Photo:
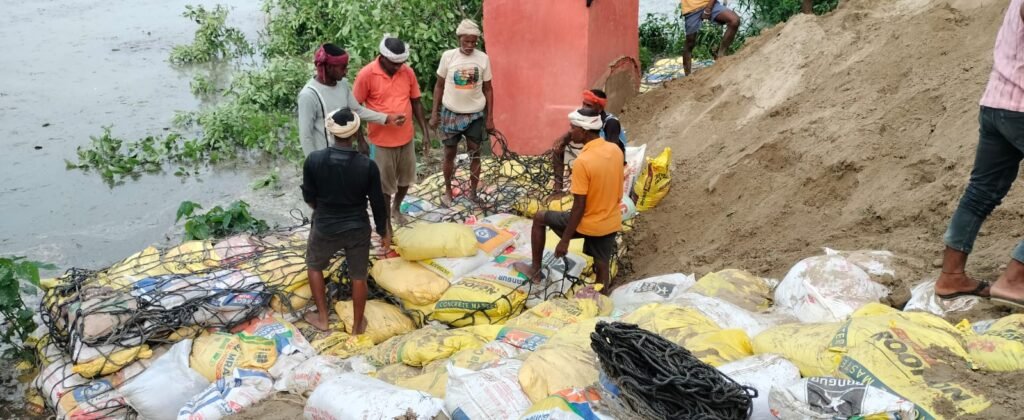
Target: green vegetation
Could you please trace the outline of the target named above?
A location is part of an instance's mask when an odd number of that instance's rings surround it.
[[[639,28],[642,67],[645,71],[655,60],[666,57],[681,55],[685,41],[685,22],[678,9],[670,16],[650,14],[645,17]],[[787,20],[800,12],[801,0],[739,0],[737,10],[753,17],[744,22],[730,49],[730,54],[741,48],[748,37],[756,36],[765,29]],[[724,27],[706,22],[701,27],[693,53],[694,60],[713,59],[712,53],[717,51],[724,33]],[[834,10],[838,4],[838,0],[814,0],[813,7],[816,14],[823,14]]]
[[[185,219],[185,240],[203,240],[213,238],[219,238],[241,233],[259,234],[267,231],[270,227],[264,220],[255,218],[250,214],[248,202],[237,201],[229,205],[227,209],[217,206],[211,209],[206,214],[195,214],[195,210],[202,209],[202,205],[189,201],[184,201],[179,206],[176,217],[176,222]]]
[[[200,28],[196,30],[194,42],[190,45],[178,45],[173,48],[170,55],[170,61],[176,65],[203,63],[234,58],[253,54],[254,50],[239,29],[226,26],[228,8],[218,4],[213,10],[207,10],[201,5],[197,6],[187,5],[186,10],[182,15],[198,24]]]
[[[40,284],[39,268],[54,270],[54,266],[26,260],[22,257],[0,257],[0,342],[6,348],[2,354],[3,359],[34,363],[36,359],[36,353],[31,345],[27,344],[31,334],[38,328],[33,318],[34,311],[26,307],[22,294],[36,294]]]
[[[231,159],[260,157],[283,160],[297,165],[303,158],[295,124],[295,99],[299,90],[313,74],[312,54],[321,43],[332,42],[344,47],[351,55],[350,76],[376,56],[380,40],[385,32],[398,36],[411,45],[410,64],[417,73],[423,92],[423,104],[430,107],[437,60],[443,51],[457,46],[453,30],[463,18],[481,19],[482,0],[339,0],[326,7],[323,2],[311,0],[265,0],[264,7],[270,19],[258,45],[262,60],[253,69],[239,71],[222,93],[208,77],[198,76],[191,83],[192,93],[204,100],[219,95],[217,104],[198,111],[175,115],[173,134],[151,140],[155,145],[153,154],[138,153],[144,146],[113,138],[108,128],[103,131],[107,142],[94,142],[79,152],[79,162],[68,162],[69,169],[96,169],[112,180],[125,176],[158,171],[163,164],[174,163],[180,165],[175,175],[184,176],[195,173],[198,166]],[[228,59],[251,53],[240,41],[245,41],[239,31],[225,26],[227,9],[219,5],[211,11],[198,7],[189,7],[184,15],[200,24],[193,45],[175,47],[171,62],[186,64]]]
[[[274,168],[267,176],[260,178],[256,179],[251,185],[252,190],[258,190],[262,189],[267,188],[274,190],[280,189],[280,175],[279,168]]]

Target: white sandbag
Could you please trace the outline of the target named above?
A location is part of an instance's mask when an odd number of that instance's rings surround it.
[[[757,390],[758,396],[753,399],[753,410],[750,420],[775,420],[770,410],[769,397],[771,390],[775,387],[781,387],[800,379],[799,369],[791,362],[781,356],[772,354],[762,354],[727,363],[717,369],[742,385],[750,386]]]
[[[153,420],[176,419],[179,410],[194,396],[209,386],[210,382],[202,375],[189,367],[189,358],[192,347],[192,339],[186,339],[175,344],[168,352],[161,356],[147,369],[124,385],[121,390],[128,404],[144,418]]]
[[[795,265],[775,290],[774,295],[775,305],[791,313],[803,322],[839,322],[864,305],[875,302],[888,295],[889,291],[886,287],[873,281],[867,272],[840,255],[825,255],[805,259]]]
[[[788,315],[764,314],[751,312],[727,301],[694,293],[683,293],[664,303],[696,309],[723,329],[740,329],[745,331],[749,337],[754,337],[767,329],[783,323],[797,323],[797,319]]]
[[[488,263],[492,257],[483,251],[478,251],[476,255],[470,257],[454,258],[439,258],[422,260],[417,262],[432,272],[438,275],[452,283],[456,282],[471,272]]]
[[[915,414],[915,405],[880,388],[866,385],[852,380],[827,377],[815,377],[797,380],[787,385],[774,387],[769,396],[771,410],[779,419],[786,420],[809,419],[861,418],[875,415],[890,415],[886,418],[912,419]]]
[[[503,360],[496,366],[477,371],[457,367],[452,363],[447,364],[448,380],[444,406],[453,419],[471,419],[500,420],[518,418],[531,406],[531,402],[519,385],[518,373],[523,361],[513,360]]]
[[[254,405],[270,396],[274,391],[272,377],[266,372],[257,370],[235,369],[231,375],[220,379],[205,390],[191,398],[178,412],[178,420],[216,420],[239,413],[245,409]]]
[[[625,155],[626,165],[624,169],[624,173],[623,196],[629,196],[633,191],[633,186],[643,167],[645,162],[646,144],[635,147],[626,147]]]
[[[544,250],[541,270],[543,277],[541,286],[532,288],[526,304],[526,308],[531,308],[550,299],[570,297],[568,293],[575,284],[573,279],[579,279],[583,272],[587,267],[587,259],[571,252],[560,258],[555,258],[553,250]]]
[[[911,294],[911,298],[905,306],[903,310],[909,312],[913,311],[930,313],[939,316],[944,316],[949,313],[962,312],[972,309],[982,298],[975,296],[966,296],[955,299],[947,300],[938,298],[935,292],[935,286],[937,279],[932,279],[919,284],[912,289]]]
[[[305,407],[304,416],[307,420],[390,420],[396,418],[424,420],[430,420],[443,411],[444,402],[424,392],[404,389],[386,383],[377,379],[354,373],[346,373],[320,384],[310,396]]]
[[[685,292],[697,282],[693,275],[688,275],[676,273],[647,278],[624,285],[613,290],[610,296],[614,304],[615,314],[622,315],[648,303],[662,303],[667,302]]]
[[[364,356],[358,356],[346,359],[325,355],[319,355],[311,358],[301,363],[288,373],[278,379],[273,386],[275,390],[303,396],[314,390],[324,381],[341,375],[341,374],[354,372],[364,374],[375,370],[365,360]]]

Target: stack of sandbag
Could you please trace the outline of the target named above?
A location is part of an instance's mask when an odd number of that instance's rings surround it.
[[[830,376],[849,379],[884,389],[896,396],[914,402],[919,416],[936,417],[939,407],[953,407],[959,412],[970,414],[979,412],[990,406],[992,402],[971,390],[969,384],[945,381],[937,382],[929,376],[943,365],[959,365],[966,368],[976,367],[971,354],[965,348],[973,339],[974,334],[966,323],[958,328],[931,314],[902,312],[876,302],[862,307],[841,323],[794,324],[775,327],[764,332],[753,340],[754,352],[779,354],[796,363],[804,377]]]

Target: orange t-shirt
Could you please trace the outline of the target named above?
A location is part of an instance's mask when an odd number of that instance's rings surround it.
[[[401,126],[387,126],[375,123],[368,123],[368,134],[370,142],[377,146],[388,147],[400,147],[410,142],[414,136],[412,99],[421,98],[421,92],[414,71],[407,65],[402,65],[393,76],[389,76],[380,65],[379,61],[375,59],[360,70],[353,86],[353,95],[357,101],[372,110],[387,114],[406,114],[406,122]]]
[[[710,3],[710,0],[681,0],[682,5],[681,10],[683,15],[686,15],[704,8]]]
[[[622,188],[624,177],[622,166],[623,154],[618,145],[599,138],[586,143],[573,164],[570,192],[575,195],[586,195],[586,203],[583,217],[576,231],[588,236],[605,236],[621,230],[621,215],[619,207],[622,199]]]

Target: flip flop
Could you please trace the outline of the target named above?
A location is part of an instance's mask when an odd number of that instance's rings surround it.
[[[990,296],[986,296],[979,294],[983,291],[991,286],[991,285],[988,281],[980,280],[977,285],[973,290],[967,291],[961,291],[948,294],[935,294],[939,299],[946,300],[950,300],[958,298],[967,296],[971,296],[983,298],[987,298]]]

